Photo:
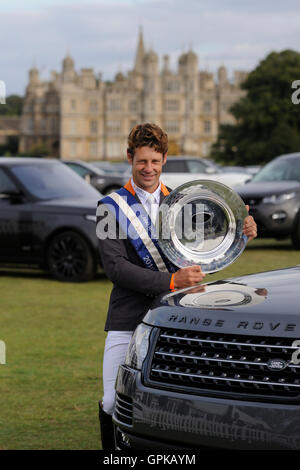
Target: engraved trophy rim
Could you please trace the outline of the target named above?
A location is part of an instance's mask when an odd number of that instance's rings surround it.
[[[243,233],[243,222],[248,213],[241,197],[231,188],[214,180],[195,180],[183,184],[171,191],[159,208],[156,224],[158,236],[158,244],[165,255],[173,264],[179,268],[195,265],[200,265],[203,272],[207,273],[219,271],[230,265],[242,254],[247,242],[247,238]],[[194,207],[200,207],[200,226],[195,223],[196,231],[187,234],[199,233],[203,238],[198,242],[192,242],[184,236],[178,236],[178,228],[183,225],[184,212],[187,208],[195,212]],[[206,216],[209,223],[204,222]],[[169,235],[164,237],[165,232]]]

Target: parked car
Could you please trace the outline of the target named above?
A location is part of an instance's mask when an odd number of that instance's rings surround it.
[[[121,188],[128,180],[128,175],[121,174],[117,172],[113,173],[107,172],[87,162],[79,161],[63,161],[66,165],[72,169],[100,192],[105,195],[110,193]]]
[[[106,173],[115,173],[115,169],[113,164],[111,162],[99,160],[95,160],[97,161],[91,161],[90,163],[94,166],[101,170],[102,170]]]
[[[9,158],[1,157],[0,163],[0,265],[31,266],[49,270],[56,279],[63,281],[85,281],[93,278],[99,261],[98,240],[95,226],[97,201],[101,198],[101,194],[83,180],[73,171],[57,160],[33,158]]]
[[[115,171],[118,172],[123,173],[130,176],[131,174],[131,166],[128,162],[124,161],[126,162],[122,162],[116,163],[114,165]]]
[[[168,157],[166,162],[163,167],[162,178],[163,183],[173,189],[174,189],[180,185],[193,180],[206,179],[218,181],[231,187],[243,183],[250,178],[249,173],[233,172],[222,171],[222,169],[214,164],[210,161],[196,157],[180,156]]]
[[[124,161],[125,162],[114,162],[116,163],[111,162],[98,160],[99,161],[94,161],[88,162],[99,169],[103,170],[105,173],[118,175],[121,174],[125,174],[129,177],[131,173],[131,167],[128,162]]]
[[[164,295],[156,300],[136,330],[129,346],[125,362],[120,366],[116,383],[116,404],[113,419],[115,425],[116,447],[122,450],[196,449],[207,448],[245,449],[300,449],[300,319],[299,300],[300,266],[245,276],[180,290]]]
[[[249,183],[235,188],[245,202],[250,208],[250,213],[255,219],[258,226],[258,236],[265,237],[285,238],[290,236],[295,248],[300,249],[300,153],[294,153],[280,156],[274,159],[255,175]]]

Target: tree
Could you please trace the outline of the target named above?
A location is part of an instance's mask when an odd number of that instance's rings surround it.
[[[23,104],[24,98],[20,96],[16,95],[11,95],[6,98],[6,103],[5,105],[1,104],[0,107],[0,115],[4,115],[11,116],[21,115],[22,111]]]
[[[18,154],[18,150],[19,140],[18,136],[9,136],[5,144],[0,145],[0,155],[7,156],[17,155]]]
[[[219,138],[212,148],[211,156],[219,162],[245,165],[266,163],[276,156],[285,153],[300,151],[300,105],[293,104],[291,98],[293,92],[292,83],[300,78],[300,54],[292,50],[287,50],[277,53],[272,51],[248,76],[242,87],[248,94],[232,106],[231,111],[238,122],[234,125],[224,125],[220,126]]]
[[[20,156],[33,157],[46,157],[50,155],[50,151],[48,146],[45,144],[38,144],[31,147],[30,150],[21,153]]]

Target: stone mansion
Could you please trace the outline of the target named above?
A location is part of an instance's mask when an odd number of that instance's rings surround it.
[[[50,155],[66,159],[94,160],[99,159],[125,159],[128,133],[136,123],[155,122],[168,133],[170,145],[169,154],[185,154],[205,157],[209,155],[211,145],[217,138],[219,125],[223,123],[231,123],[235,120],[229,111],[232,104],[241,98],[244,93],[239,86],[248,74],[242,71],[235,71],[233,81],[229,81],[225,67],[219,67],[216,80],[211,72],[198,70],[198,56],[191,50],[181,55],[178,60],[178,67],[176,71],[171,70],[168,56],[164,55],[162,67],[159,67],[159,58],[153,50],[145,50],[142,31],[140,31],[133,69],[125,75],[120,72],[116,74],[114,81],[110,82],[103,81],[100,74],[96,75],[91,67],[76,71],[74,61],[69,55],[63,60],[61,72],[53,72],[50,81],[41,80],[38,69],[34,67],[30,71],[21,121],[20,144],[19,152],[30,151],[34,146],[42,145],[48,147]]]

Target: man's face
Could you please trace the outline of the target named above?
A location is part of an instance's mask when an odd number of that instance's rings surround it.
[[[132,174],[133,180],[135,184],[146,191],[151,193],[155,191],[159,184],[159,179],[162,171],[162,167],[166,160],[166,156],[156,151],[152,148],[145,146],[135,149],[135,153],[133,159],[129,153],[127,153],[127,157],[129,162],[132,166]]]

